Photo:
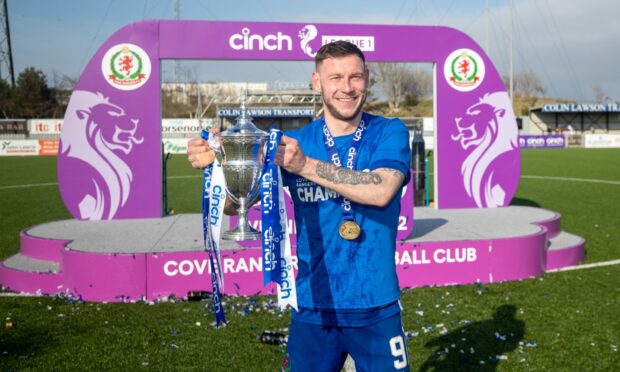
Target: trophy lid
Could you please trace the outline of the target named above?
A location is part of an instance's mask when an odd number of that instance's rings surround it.
[[[245,92],[241,95],[240,111],[240,115],[236,119],[236,124],[232,127],[224,131],[219,134],[220,137],[264,137],[268,135],[265,131],[261,130],[254,125],[252,121],[252,117],[248,114],[246,104],[246,97]]]

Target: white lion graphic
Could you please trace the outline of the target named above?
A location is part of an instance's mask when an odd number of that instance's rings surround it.
[[[493,161],[503,154],[518,148],[518,130],[508,94],[504,92],[487,93],[476,103],[468,108],[463,117],[456,118],[456,126],[459,133],[451,138],[456,141],[460,141],[462,148],[466,150],[472,147],[473,151],[469,154],[463,163],[461,169],[464,184],[467,194],[472,197],[479,208],[489,208],[502,206],[506,204],[506,192],[498,182],[494,181],[494,170],[490,167]]]
[[[87,91],[74,91],[67,109],[63,130],[61,134],[61,146],[60,153],[65,156],[78,159],[90,165],[94,171],[90,175],[86,174],[94,185],[94,195],[86,194],[79,203],[80,218],[90,220],[113,219],[119,208],[126,203],[130,192],[130,186],[132,179],[132,171],[123,158],[130,153],[134,144],[141,144],[144,139],[135,137],[135,133],[138,127],[138,120],[127,118],[124,109],[117,105],[110,103],[108,99],[101,94]]]
[[[316,26],[312,25],[306,25],[300,30],[298,35],[301,40],[300,45],[303,52],[307,55],[311,57],[315,57],[317,53],[312,51],[312,47],[308,44],[317,37],[318,33]]]

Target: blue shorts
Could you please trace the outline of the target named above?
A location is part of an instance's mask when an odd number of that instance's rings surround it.
[[[368,326],[360,327],[343,327],[318,325],[292,320],[289,333],[286,358],[282,370],[289,371],[340,371],[349,353],[355,362],[356,371],[409,371],[407,348],[400,313]]]

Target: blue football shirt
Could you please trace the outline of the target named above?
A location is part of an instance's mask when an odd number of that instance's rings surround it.
[[[394,260],[398,219],[400,212],[400,190],[385,208],[352,203],[356,221],[363,231],[357,240],[347,241],[339,236],[338,227],[343,221],[343,215],[338,194],[300,176],[283,172],[284,184],[288,187],[294,203],[297,240],[298,273],[296,280],[299,306],[308,310],[339,310],[345,313],[349,310],[371,309],[393,303],[400,295]],[[371,171],[380,168],[391,168],[402,172],[408,181],[410,164],[409,132],[400,119],[389,119],[364,113],[362,117],[367,127],[359,149],[355,170]],[[323,161],[329,162],[327,148],[323,142],[322,119],[318,119],[301,129],[285,133],[297,140],[307,156]],[[341,160],[345,159],[353,134],[334,138]]]

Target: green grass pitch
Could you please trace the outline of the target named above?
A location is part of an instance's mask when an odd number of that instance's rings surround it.
[[[620,368],[620,264],[581,270],[551,273],[538,278],[515,282],[476,285],[406,289],[402,295],[404,327],[408,334],[409,358],[413,370],[587,371],[592,370],[612,371]],[[229,325],[216,331],[210,324],[214,321],[208,302],[124,303],[120,304],[80,303],[52,297],[14,297],[3,295],[0,300],[0,370],[141,370],[276,371],[284,358],[284,347],[261,344],[258,337],[263,330],[287,330],[289,313],[276,310],[273,297],[226,297],[225,304]],[[520,185],[512,204],[537,206],[562,213],[562,229],[586,238],[587,264],[620,259],[620,149],[523,150]],[[19,230],[39,223],[70,218],[61,201],[56,182],[56,157],[0,157],[0,260],[19,252]],[[188,167],[184,155],[171,157],[168,163],[169,206],[177,213],[198,213],[200,206],[200,175]]]

